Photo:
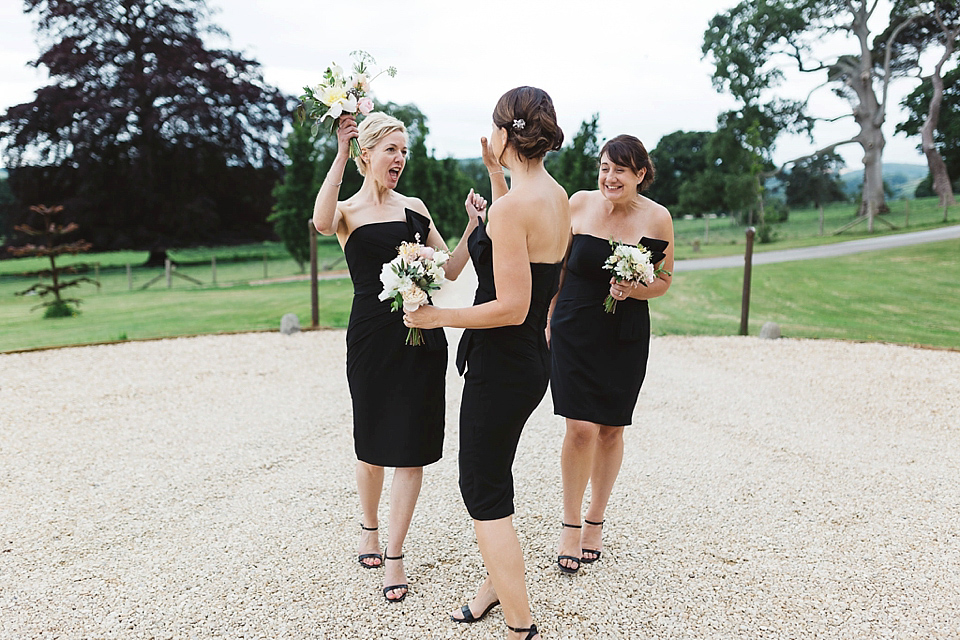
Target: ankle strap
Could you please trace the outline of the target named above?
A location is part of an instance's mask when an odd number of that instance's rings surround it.
[[[361,529],[365,531],[378,531],[378,527],[371,528],[364,526],[361,522]]]
[[[531,626],[527,628],[517,628],[507,625],[508,629],[514,632],[519,633],[526,633],[528,634],[524,640],[530,640],[539,633],[537,628],[535,624],[531,624]]]
[[[599,522],[595,522],[584,519],[584,523],[595,526],[602,526],[604,523],[603,519]]]
[[[385,554],[385,559],[388,560],[400,560],[404,558],[404,557],[403,553],[398,556],[390,556]]]
[[[562,522],[562,527],[579,529],[582,528],[582,525],[574,525]]]

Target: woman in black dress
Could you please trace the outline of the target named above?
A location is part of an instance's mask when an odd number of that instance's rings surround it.
[[[474,306],[462,310],[425,307],[405,315],[406,325],[430,329],[444,326],[465,328],[457,358],[461,372],[467,368],[460,414],[460,490],[471,517],[488,576],[472,601],[450,615],[456,622],[476,622],[499,602],[509,629],[508,638],[531,639],[539,637],[531,616],[525,585],[522,550],[511,518],[514,511],[512,465],[524,423],[545,395],[549,379],[549,357],[545,334],[547,309],[555,293],[570,231],[569,204],[563,188],[544,170],[543,157],[548,151],[559,149],[563,139],[550,98],[543,90],[522,86],[503,95],[494,110],[492,137],[484,158],[492,181],[494,202],[487,218],[469,236],[469,251],[479,279]],[[502,166],[510,169],[512,188],[507,192]]]
[[[345,254],[355,292],[347,332],[347,375],[353,404],[355,448],[358,460],[356,475],[362,514],[359,563],[369,569],[385,565],[383,597],[392,602],[403,600],[408,590],[402,562],[402,549],[422,483],[422,467],[440,460],[443,442],[445,403],[446,341],[442,330],[424,332],[424,346],[405,345],[407,331],[400,313],[391,312],[390,301],[378,300],[382,287],[379,277],[383,264],[393,259],[401,242],[406,241],[447,249],[423,202],[394,191],[406,162],[407,140],[404,123],[386,114],[373,112],[358,127],[353,116],[343,115],[338,126],[338,153],[316,198],[313,222],[320,234],[336,234]],[[354,160],[365,182],[353,197],[338,202],[337,196],[349,155],[349,139],[357,137],[362,154]],[[391,488],[388,543],[385,559],[379,552],[378,513],[384,478],[384,467],[396,467]],[[445,266],[446,277],[455,280],[468,259],[466,243],[461,242]],[[465,235],[477,224],[469,222]]]
[[[600,152],[599,191],[579,192],[570,198],[573,237],[565,265],[562,283],[551,314],[550,335],[552,361],[551,384],[555,413],[566,418],[566,433],[562,448],[563,516],[557,563],[565,573],[575,573],[582,564],[600,559],[605,512],[623,457],[623,427],[630,424],[646,371],[650,332],[648,300],[663,295],[671,285],[671,277],[663,274],[647,286],[618,283],[601,267],[612,252],[610,240],[635,245],[641,243],[651,251],[655,263],[672,273],[674,259],[672,218],[665,208],[640,194],[654,180],[654,167],[641,141],[625,134],[609,140]],[[614,314],[604,312],[603,299],[610,293],[618,301]],[[588,481],[591,485],[591,500],[581,525],[582,502]]]

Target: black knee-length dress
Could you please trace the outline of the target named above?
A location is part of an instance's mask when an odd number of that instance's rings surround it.
[[[551,319],[551,391],[556,415],[608,426],[623,426],[631,424],[632,416],[646,372],[650,333],[648,301],[630,298],[618,301],[615,313],[605,313],[603,302],[609,292],[611,272],[602,268],[612,251],[609,241],[588,234],[574,234],[563,281]],[[640,243],[650,250],[655,264],[663,259],[667,241],[643,238]]]
[[[379,277],[383,264],[395,258],[401,241],[415,242],[417,233],[424,243],[429,233],[429,219],[407,208],[404,221],[390,221],[366,224],[353,230],[343,249],[354,288],[354,295],[346,337],[347,347],[346,367],[353,408],[355,449],[358,459],[373,465],[396,467],[414,467],[428,465],[440,459],[443,445],[445,404],[446,340],[442,329],[423,330],[425,345],[411,346],[405,344],[408,329],[403,325],[403,312],[391,312],[391,302],[377,299],[383,288]]]
[[[458,349],[457,365],[465,380],[460,412],[459,484],[465,504],[472,518],[479,520],[496,520],[514,513],[512,467],[521,433],[528,418],[544,397],[549,382],[550,362],[544,333],[548,306],[557,289],[562,264],[531,263],[532,291],[530,308],[522,325],[476,330],[465,330]],[[474,305],[496,299],[493,269],[493,247],[482,220],[468,240],[468,248],[479,280]]]

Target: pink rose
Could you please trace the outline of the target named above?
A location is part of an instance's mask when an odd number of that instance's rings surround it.
[[[374,108],[374,103],[370,98],[364,97],[359,100],[357,104],[357,108],[360,113],[365,116],[369,114]]]
[[[419,253],[421,258],[427,260],[432,260],[435,254],[435,250],[431,247],[427,246],[423,246],[425,247],[420,248]]]

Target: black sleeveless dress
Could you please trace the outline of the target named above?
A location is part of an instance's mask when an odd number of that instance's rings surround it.
[[[618,302],[614,314],[604,312],[603,301],[609,292],[611,272],[601,267],[613,251],[608,241],[591,235],[574,234],[563,281],[551,320],[551,389],[555,414],[568,418],[609,426],[630,425],[647,366],[650,332],[648,301],[629,298]],[[643,238],[640,243],[652,252],[655,264],[663,259],[667,241]]]
[[[346,367],[353,408],[355,450],[359,460],[378,466],[413,467],[428,465],[440,459],[442,453],[445,407],[446,340],[442,329],[423,330],[425,343],[421,346],[405,345],[407,332],[401,311],[391,312],[391,302],[377,299],[383,288],[379,278],[383,264],[396,257],[399,245],[404,241],[414,242],[416,233],[425,242],[429,232],[429,218],[406,208],[406,220],[366,224],[354,229],[343,248],[354,289],[354,296],[346,335],[347,349]]]
[[[523,426],[544,397],[549,382],[550,360],[544,332],[548,307],[557,290],[562,263],[531,263],[532,291],[530,309],[522,325],[464,331],[458,350],[457,363],[461,375],[466,371],[460,414],[459,484],[465,504],[472,518],[479,520],[496,520],[514,513],[512,466]],[[493,269],[493,247],[482,220],[468,239],[468,248],[479,280],[474,305],[496,299]]]

